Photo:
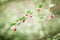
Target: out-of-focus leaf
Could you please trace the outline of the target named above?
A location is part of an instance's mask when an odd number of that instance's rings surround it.
[[[15,21],[18,22],[19,20],[23,20],[27,18],[23,17],[25,16],[21,17]]]
[[[28,10],[27,13],[30,13],[30,10]]]
[[[24,16],[19,19],[20,20],[24,20],[26,18]]]
[[[29,9],[27,12],[28,14],[32,14],[32,13]]]
[[[45,3],[47,1],[45,0],[41,0],[41,2]]]
[[[11,27],[12,26],[16,25],[16,23],[11,23]]]
[[[40,4],[39,3],[38,8],[40,8],[44,5]]]
[[[41,20],[43,17],[40,17]]]

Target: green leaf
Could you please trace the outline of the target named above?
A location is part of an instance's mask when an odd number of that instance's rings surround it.
[[[31,11],[30,14],[33,14]]]
[[[18,22],[20,20],[18,19],[15,21]]]
[[[39,3],[38,8],[40,8],[44,5],[40,4]]]
[[[17,24],[16,23],[12,23],[9,25],[13,26]]]
[[[32,13],[29,9],[27,12],[28,14],[32,14]]]
[[[19,19],[20,20],[24,20],[26,18],[24,16]]]
[[[43,17],[40,17],[41,20]]]
[[[27,19],[24,17],[25,16],[21,17],[17,20],[15,21],[17,22],[21,20]]]
[[[32,11],[28,10],[27,13],[30,13]]]

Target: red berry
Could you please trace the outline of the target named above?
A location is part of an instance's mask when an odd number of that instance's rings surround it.
[[[25,20],[22,21],[25,22]]]
[[[32,16],[29,17],[32,18]]]
[[[28,14],[24,15],[27,16],[28,16]]]
[[[56,16],[53,15],[51,15],[50,18],[52,19]]]
[[[13,31],[16,31],[16,28],[13,28]]]

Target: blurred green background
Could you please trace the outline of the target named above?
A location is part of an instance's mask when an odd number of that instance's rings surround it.
[[[16,19],[18,19],[20,17],[20,14],[19,14],[17,9],[14,9],[16,12],[13,12],[11,10],[8,9],[11,9],[17,6],[16,5],[19,5],[20,4],[21,6],[18,6],[18,9],[20,8],[20,9],[23,9],[24,12],[21,13],[25,13],[25,11],[24,8],[26,8],[27,5],[25,6],[24,3],[26,3],[26,2],[29,3],[28,5],[29,5],[30,7],[27,8],[27,9],[30,9],[31,6],[30,5],[29,1],[31,1],[31,0],[0,0],[0,40],[60,40],[60,34],[59,33],[60,33],[60,23],[56,24],[58,26],[59,25],[59,28],[57,30],[59,29],[59,31],[56,32],[55,33],[52,33],[52,32],[50,33],[50,34],[47,34],[47,35],[52,35],[53,37],[50,36],[50,37],[49,36],[48,37],[45,35],[45,37],[42,38],[39,38],[39,34],[35,34],[35,33],[29,34],[28,36],[27,34],[24,33],[21,33],[19,31],[13,32],[12,30],[10,30],[10,23],[11,23],[17,20]],[[60,22],[60,0],[49,0],[47,1],[47,0],[45,1],[45,0],[32,0],[32,5],[33,3],[37,3],[32,6],[36,6],[38,2],[39,3],[39,2],[42,2],[42,3],[47,2],[49,4],[48,2],[52,1],[52,3],[56,4],[55,9],[52,12],[53,14],[58,15],[57,19],[59,19]],[[11,5],[14,5],[10,8]],[[17,18],[16,16],[18,16]],[[15,18],[13,19],[13,18]],[[33,8],[34,8],[34,7]],[[32,9],[33,10],[33,9]],[[54,25],[54,24],[53,24]],[[48,25],[49,26],[49,25]],[[54,30],[54,29],[53,29]],[[49,31],[49,30],[48,30]],[[50,30],[51,31],[51,30]],[[52,34],[51,33],[52,33]],[[51,38],[50,37],[51,37]]]

